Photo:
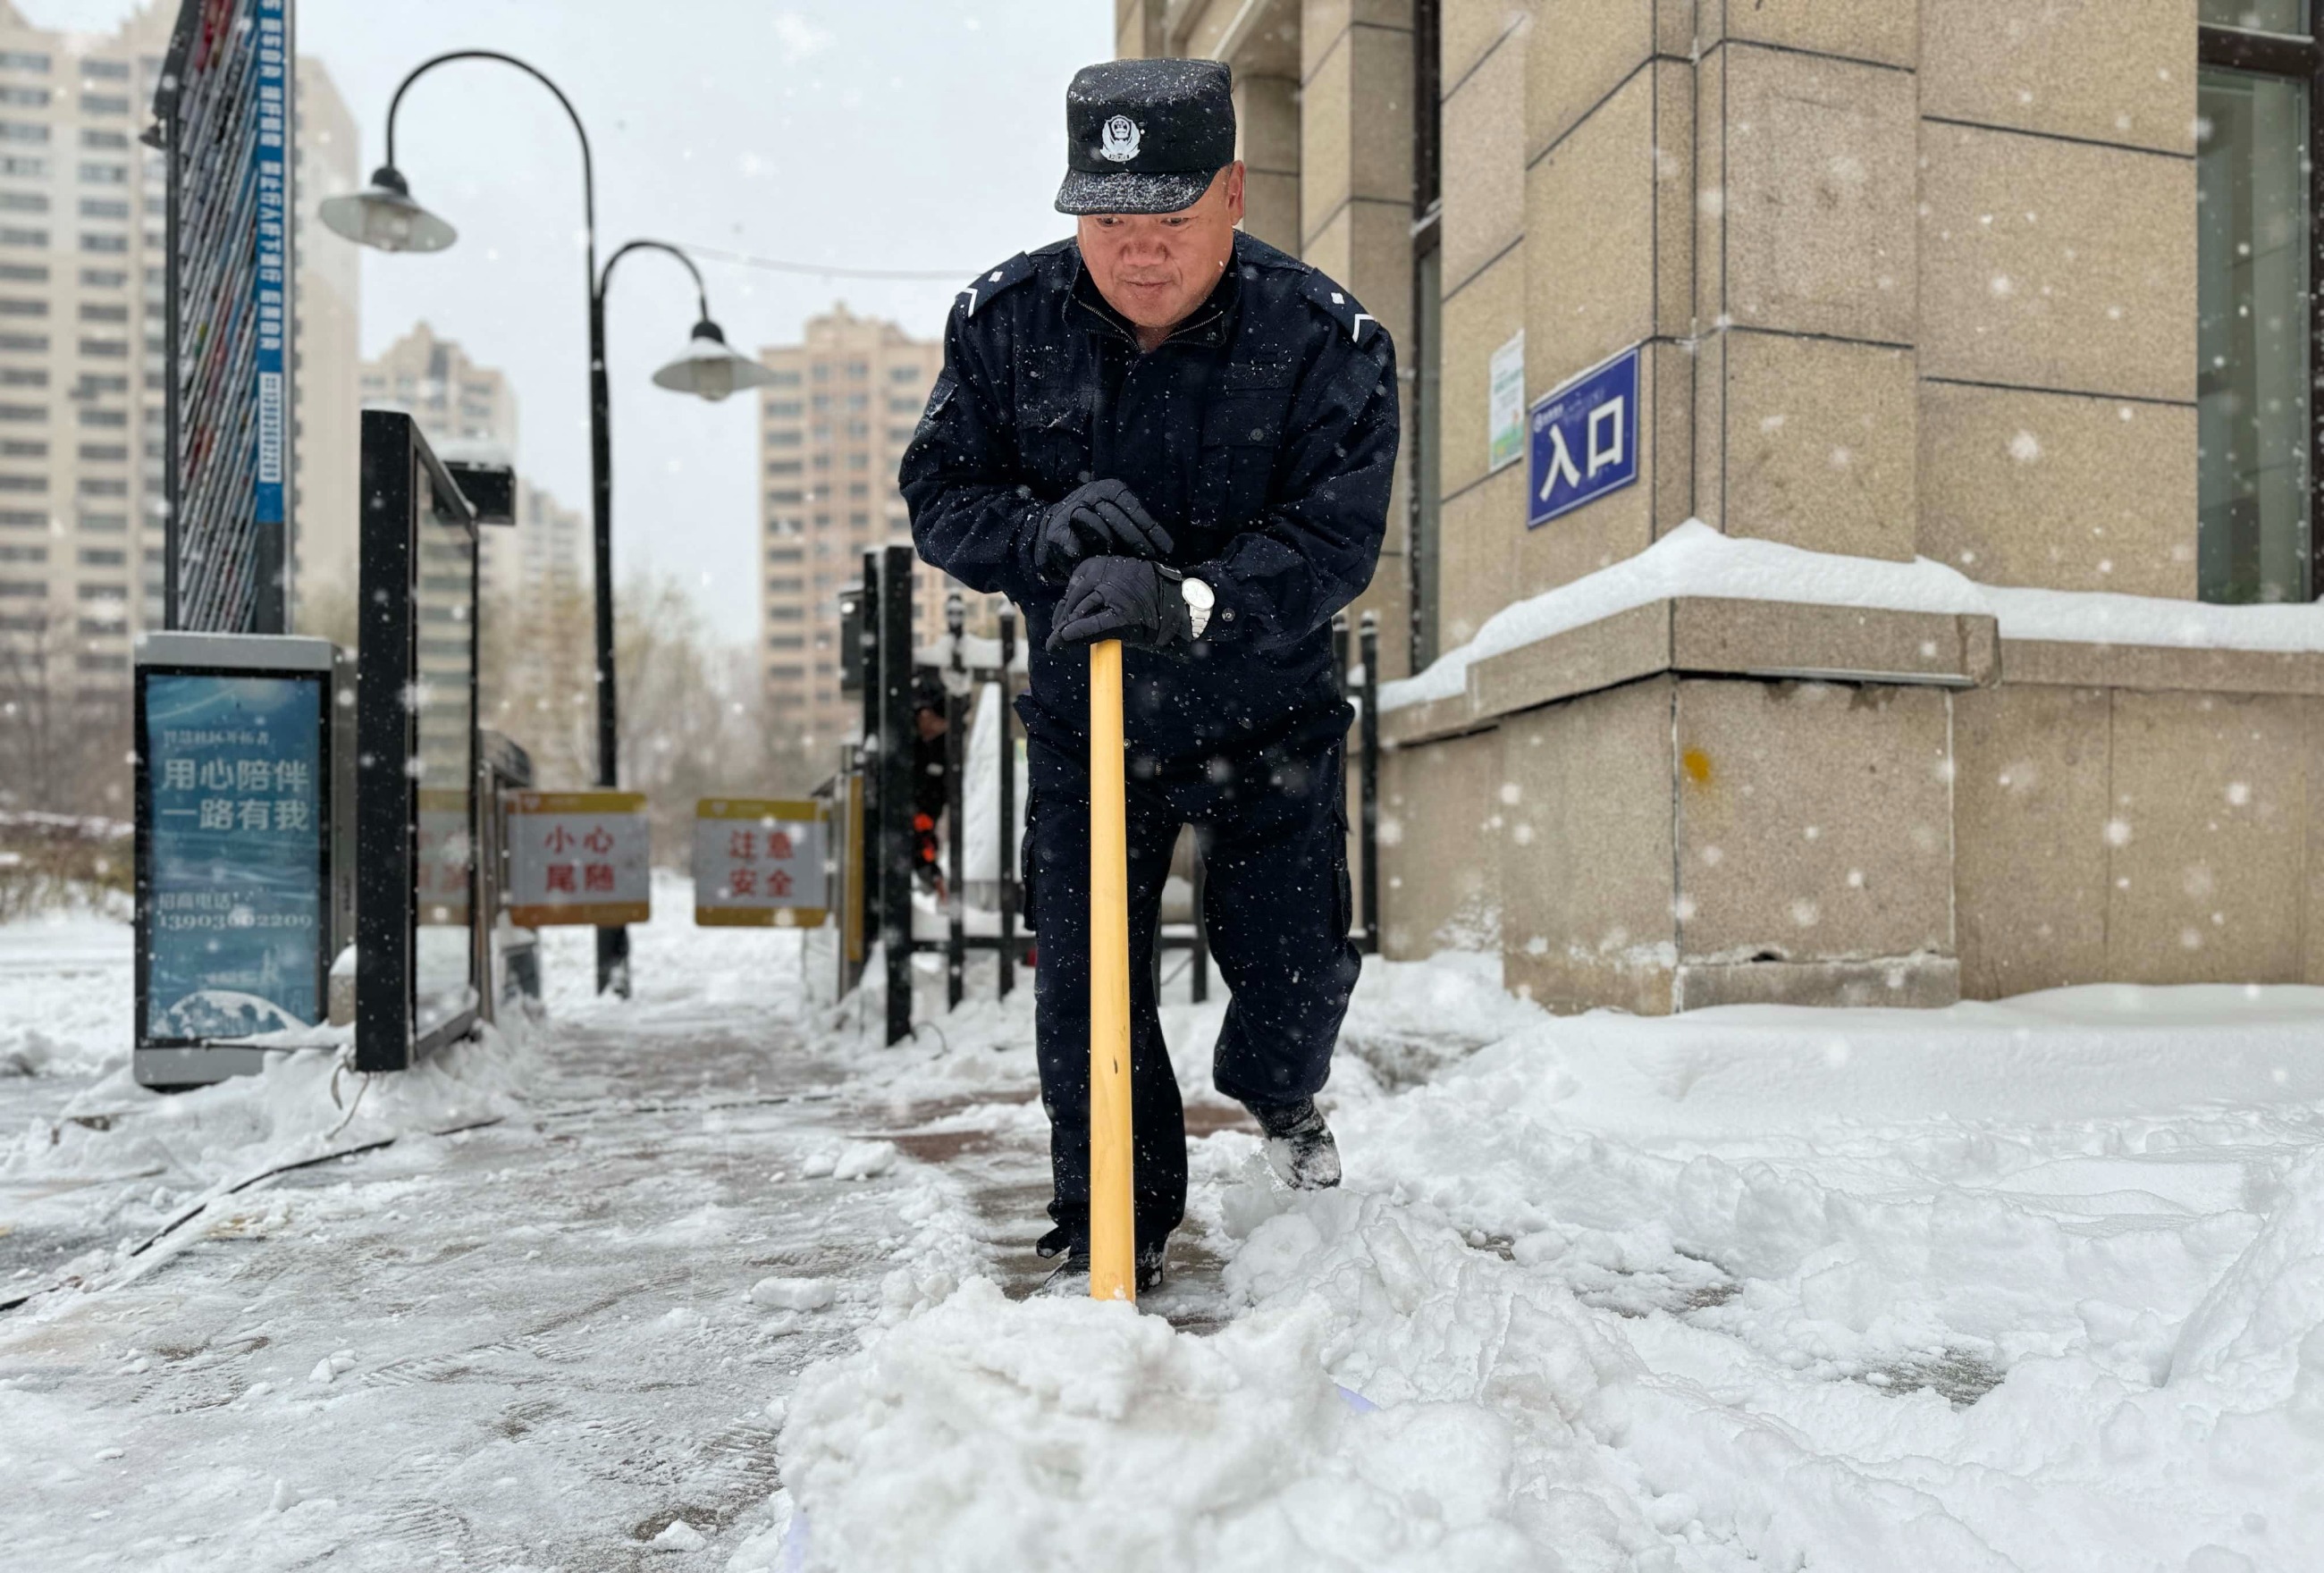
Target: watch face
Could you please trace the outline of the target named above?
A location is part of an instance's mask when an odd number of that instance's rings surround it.
[[[1212,589],[1204,581],[1189,578],[1182,581],[1182,592],[1186,603],[1191,607],[1208,609],[1214,604],[1214,597]]]

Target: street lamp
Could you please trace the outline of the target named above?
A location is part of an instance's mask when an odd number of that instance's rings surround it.
[[[391,164],[375,170],[370,186],[355,195],[329,198],[319,205],[318,213],[327,227],[349,240],[388,252],[432,252],[450,246],[457,234],[448,223],[421,207],[410,198],[405,178]]]
[[[388,109],[384,161],[364,191],[327,199],[319,206],[319,216],[331,230],[358,244],[390,252],[443,250],[457,237],[452,225],[419,205],[394,161],[396,116],[404,95],[419,78],[438,66],[463,60],[489,60],[515,67],[546,86],[567,115],[580,142],[583,162],[589,346],[599,786],[611,788],[618,784],[618,746],[613,590],[610,409],[604,348],[604,299],[614,264],[633,250],[653,248],[676,257],[688,269],[696,285],[699,317],[687,349],[653,376],[655,384],[716,401],[735,391],[771,382],[771,372],[726,347],[723,333],[710,317],[700,271],[681,250],[659,241],[631,241],[615,252],[600,271],[596,261],[593,159],[586,130],[571,102],[548,76],[517,57],[495,51],[465,50],[438,54],[411,69],[396,89]],[[597,930],[597,987],[629,993],[626,928],[603,927]]]
[[[738,390],[763,385],[772,380],[772,371],[729,348],[718,325],[707,317],[706,311],[693,329],[688,347],[681,355],[654,373],[652,380],[659,387],[695,394],[708,401],[718,402]]]

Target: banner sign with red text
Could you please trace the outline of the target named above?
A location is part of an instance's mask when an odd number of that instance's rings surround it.
[[[825,923],[829,904],[828,818],[825,805],[813,800],[721,798],[698,801],[693,858],[696,924],[816,927]]]
[[[650,837],[644,794],[593,789],[563,793],[520,792],[507,796],[509,869],[506,910],[509,920],[519,926],[576,925],[611,926],[645,923],[650,920]]]

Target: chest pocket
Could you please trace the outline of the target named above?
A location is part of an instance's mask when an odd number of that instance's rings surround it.
[[[1284,441],[1291,387],[1242,384],[1231,376],[1212,397],[1204,416],[1198,507],[1205,524],[1231,532],[1250,523],[1272,501],[1272,482]]]
[[[1037,385],[1018,407],[1017,433],[1019,461],[1026,478],[1038,493],[1052,500],[1062,497],[1089,478],[1091,411],[1068,386],[1052,390]]]

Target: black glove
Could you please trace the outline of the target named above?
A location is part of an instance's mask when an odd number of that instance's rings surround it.
[[[1054,583],[1064,583],[1083,560],[1109,555],[1158,559],[1175,549],[1171,535],[1150,517],[1130,488],[1119,480],[1103,479],[1082,486],[1048,510],[1039,527],[1034,548],[1035,567],[1042,576]]]
[[[1074,570],[1055,619],[1047,647],[1051,650],[1116,638],[1135,648],[1159,650],[1182,649],[1192,643],[1191,615],[1180,586],[1181,574],[1156,564],[1121,557],[1101,557],[1084,561]]]

